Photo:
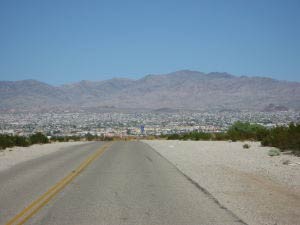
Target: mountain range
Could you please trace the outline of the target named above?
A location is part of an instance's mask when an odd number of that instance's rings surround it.
[[[0,81],[0,111],[4,112],[27,111],[50,111],[73,110],[100,109],[142,109],[149,110],[172,109],[199,110],[205,111],[210,110],[246,110],[259,111],[286,110],[290,109],[295,110],[300,110],[300,82],[279,81],[271,78],[257,77],[236,76],[226,73],[204,73],[196,71],[182,70],[173,73],[157,75],[148,75],[140,79],[135,80],[131,79],[117,78],[101,81],[82,81],[75,83],[58,86],[54,86],[34,80],[10,81]]]

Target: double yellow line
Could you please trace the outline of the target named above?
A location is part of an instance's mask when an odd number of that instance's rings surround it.
[[[65,177],[53,186],[46,192],[28,206],[13,218],[9,221],[8,221],[6,225],[12,225],[14,224],[19,225],[23,224],[42,208],[44,206],[58,193],[66,186],[77,176],[91,163],[101,155],[111,144],[109,143],[107,144],[106,144],[95,153],[87,158],[84,162],[81,163],[78,167]]]

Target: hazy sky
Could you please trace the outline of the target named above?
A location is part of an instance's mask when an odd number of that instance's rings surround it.
[[[183,69],[190,69],[205,72],[227,72],[237,75],[249,75],[266,76],[284,80],[293,80],[300,81],[300,0],[197,0],[193,1],[185,0],[180,1],[172,0],[138,0],[134,1],[124,0],[117,1],[109,0],[105,1],[97,0],[93,1],[85,0],[39,0],[35,1],[27,0],[0,0],[0,80],[36,79],[53,84],[58,84],[82,80],[101,80],[113,77],[123,77],[138,78],[147,74],[158,73],[165,73]]]

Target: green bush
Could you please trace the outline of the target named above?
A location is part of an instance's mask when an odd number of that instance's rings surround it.
[[[30,145],[30,140],[26,137],[22,136],[6,135],[0,135],[0,149],[4,149],[10,147],[17,146],[21,146],[26,147]]]
[[[52,142],[63,142],[76,141],[80,141],[80,137],[78,136],[52,136],[51,139]]]
[[[180,135],[178,134],[172,134],[170,135],[166,135],[168,140],[179,140],[180,139]]]
[[[284,151],[286,150],[290,150],[295,154],[300,156],[300,124],[294,125],[296,124],[291,124],[287,127],[282,126],[274,128],[269,131],[269,135],[264,138],[260,143],[264,146],[269,146],[276,147]]]
[[[215,140],[219,141],[224,140],[229,140],[230,139],[228,134],[226,133],[216,133],[212,134],[212,139]]]
[[[261,125],[255,124],[251,124],[247,122],[245,123],[239,121],[235,123],[228,129],[227,134],[232,141],[241,140],[259,140],[259,141],[265,138],[268,134],[269,133],[267,129]]]
[[[15,136],[13,137],[14,141],[14,145],[17,146],[19,146],[26,147],[30,145],[30,140],[27,138],[23,136]]]
[[[194,131],[189,134],[191,135],[189,135],[191,140],[208,140],[212,139],[212,134],[209,133],[199,132]]]
[[[13,147],[14,145],[14,143],[13,136],[7,135],[0,135],[0,149],[4,149],[9,147]]]
[[[49,143],[49,141],[47,137],[43,134],[41,133],[37,133],[28,137],[15,135],[0,135],[0,149],[4,149],[9,147],[18,146],[26,147],[31,145],[32,144],[39,144]],[[56,141],[63,142],[71,140],[75,141],[79,141],[80,139],[80,137],[76,136],[65,136],[67,137],[61,136],[53,136],[51,139],[51,141]]]
[[[40,144],[49,143],[49,141],[47,137],[43,134],[40,132],[34,134],[30,136],[29,137],[30,143],[33,144]]]
[[[95,135],[93,135],[89,133],[88,132],[85,136],[86,140],[89,141],[93,141],[98,139],[99,138]]]
[[[263,146],[269,146],[278,148],[282,151],[290,150],[294,154],[300,156],[300,124],[291,124],[287,127],[283,126],[276,127],[271,129],[268,129],[260,125],[240,122],[236,122],[230,127],[226,133],[214,133],[214,134],[199,132],[194,131],[189,133],[183,134],[178,134],[166,135],[168,140],[223,140],[242,141],[247,140],[260,141]],[[248,148],[245,145],[244,148]]]

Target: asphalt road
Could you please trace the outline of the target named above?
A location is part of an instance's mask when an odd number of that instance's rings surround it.
[[[168,224],[172,225],[205,224],[220,224],[224,225],[245,224],[226,208],[219,205],[217,201],[198,185],[194,183],[177,170],[175,166],[163,158],[150,147],[142,142],[134,141],[132,142],[115,142],[98,157],[98,156],[80,173],[40,208],[27,220],[25,224],[37,224],[78,225],[83,224],[87,225],[150,224]],[[69,174],[90,156],[94,154],[105,144],[98,141],[98,143],[90,143],[62,150],[51,154],[22,163],[6,171],[0,172],[0,224],[5,224],[32,202],[45,193],[49,188]]]

